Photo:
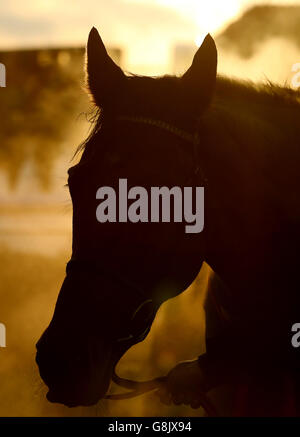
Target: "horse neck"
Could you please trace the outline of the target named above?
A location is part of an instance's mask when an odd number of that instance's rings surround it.
[[[269,247],[273,234],[289,221],[292,214],[300,220],[300,209],[298,199],[299,188],[298,171],[300,163],[299,145],[300,131],[299,125],[300,105],[297,101],[298,95],[286,90],[286,97],[283,90],[273,97],[269,90],[264,88],[258,89],[219,78],[215,100],[211,107],[203,117],[201,131],[203,146],[199,149],[208,183],[206,199],[206,227],[208,238],[208,251],[212,260],[210,264],[222,263],[221,270],[230,270],[230,266],[242,259],[243,252],[248,254],[258,252],[260,247]]]
[[[213,119],[213,124],[217,123],[219,129],[223,130],[222,135],[230,135],[235,142],[239,142],[247,153],[262,151],[266,150],[266,146],[270,144],[274,146],[278,144],[286,143],[287,137],[290,141],[290,145],[299,143],[299,136],[300,126],[299,122],[300,110],[300,93],[287,88],[277,86],[260,84],[256,85],[250,83],[231,80],[218,76],[215,99],[209,113],[209,117]],[[248,136],[244,137],[246,131]]]
[[[207,162],[208,167],[207,171],[221,176],[225,170],[234,174],[247,185],[253,176],[260,178],[256,181],[256,186],[260,182],[262,187],[271,183],[271,188],[280,184],[287,188],[286,173],[282,178],[284,170],[288,171],[289,179],[293,183],[298,182],[300,130],[300,93],[285,88],[266,86],[256,86],[229,80],[219,77],[217,84],[217,90],[214,102],[203,118],[200,130],[200,138],[204,134],[203,147],[200,147],[204,162]]]

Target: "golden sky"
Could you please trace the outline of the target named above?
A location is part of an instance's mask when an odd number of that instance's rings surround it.
[[[125,65],[137,73],[142,66],[152,66],[155,71],[165,71],[170,62],[170,50],[174,45],[194,42],[200,44],[205,34],[209,32],[216,35],[223,27],[249,7],[255,4],[300,4],[300,0],[268,0],[264,1],[252,0],[210,0],[206,1],[196,0],[62,0],[13,0],[8,1],[0,0],[0,49],[27,47],[71,46],[84,45],[89,31],[92,26],[97,27],[106,45],[114,45],[123,49]]]

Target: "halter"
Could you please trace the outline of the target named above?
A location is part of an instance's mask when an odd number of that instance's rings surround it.
[[[156,127],[156,128],[161,129],[175,136],[188,143],[192,144],[193,148],[195,167],[194,171],[193,176],[200,175],[200,179],[206,184],[208,182],[203,170],[200,166],[199,159],[198,147],[200,143],[199,133],[196,130],[192,133],[184,130],[164,121],[141,116],[133,116],[121,115],[117,116],[117,120],[122,121],[126,121],[139,124],[143,124]]]
[[[155,119],[138,116],[131,116],[121,115],[117,117],[117,121],[124,121],[152,126],[164,130],[169,133],[176,136],[186,142],[192,144],[195,160],[195,164],[194,177],[200,173],[201,177],[201,180],[207,183],[207,180],[199,164],[198,147],[200,142],[198,132],[190,133],[164,121]],[[105,398],[112,400],[122,400],[132,398],[159,388],[166,382],[167,377],[160,377],[147,381],[139,382],[126,379],[119,377],[114,368],[112,378],[113,382],[122,387],[132,390],[126,393],[105,395]],[[201,393],[201,404],[209,416],[216,416],[217,413],[213,405],[205,393]],[[128,337],[118,339],[119,342],[129,340],[133,340],[134,336],[130,334]],[[151,302],[151,300],[147,300],[138,307],[133,316],[135,316],[144,304]],[[139,341],[147,335],[149,329],[147,329],[138,340]]]
[[[198,148],[200,142],[198,132],[191,133],[177,127],[164,121],[140,116],[131,116],[121,115],[117,117],[117,121],[124,121],[151,126],[161,129],[175,136],[188,143],[192,144],[193,148],[195,167],[193,174],[194,177],[200,175],[201,181],[207,184],[207,180],[199,163]],[[118,376],[113,368],[112,380],[118,385],[131,390],[130,392],[115,394],[108,394],[103,398],[113,400],[122,400],[132,398],[159,388],[166,382],[167,377],[159,377],[151,380],[140,382],[125,379]],[[201,393],[201,405],[205,410],[209,416],[217,416],[217,413],[213,405],[205,393]],[[137,337],[131,333],[125,337],[116,339],[117,343],[129,341],[139,342],[144,339],[150,330],[150,326],[146,330]],[[122,284],[128,286],[128,285],[140,295],[143,294],[138,286],[130,281],[126,278],[114,274],[115,279]],[[145,304],[154,302],[150,299],[143,301],[135,311],[131,320],[132,320]],[[70,269],[76,264],[78,265],[78,261],[72,260],[68,262],[68,269]],[[111,275],[102,270],[102,274],[111,277]],[[84,267],[89,269],[94,267],[89,265]]]
[[[128,121],[136,123],[140,123],[153,126],[165,130],[170,133],[184,140],[193,144],[199,144],[199,137],[198,132],[192,133],[188,132],[168,123],[161,120],[154,119],[140,116],[129,116],[121,115],[116,118],[119,120]]]

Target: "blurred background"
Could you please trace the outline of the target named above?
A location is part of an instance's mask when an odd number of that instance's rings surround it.
[[[34,346],[41,333],[49,323],[71,251],[71,233],[72,207],[66,184],[68,167],[74,164],[72,157],[76,148],[89,132],[88,116],[90,104],[84,90],[84,54],[86,40],[91,27],[96,26],[115,61],[126,71],[145,75],[182,74],[191,62],[193,55],[208,31],[215,37],[219,52],[219,73],[256,81],[272,81],[283,85],[296,86],[294,65],[300,62],[300,1],[211,0],[207,2],[191,0],[46,0],[0,1],[0,62],[6,66],[6,87],[0,88],[0,321],[7,327],[7,348],[0,348],[0,416],[139,416],[156,415],[178,416],[203,415],[202,409],[194,410],[184,407],[163,407],[152,393],[137,399],[117,402],[105,401],[94,407],[69,409],[48,403],[45,398],[46,391],[41,382],[34,361]],[[163,305],[146,340],[129,351],[121,361],[118,369],[122,376],[140,380],[164,374],[179,361],[194,358],[205,351],[203,301],[208,268],[205,268],[188,290]]]

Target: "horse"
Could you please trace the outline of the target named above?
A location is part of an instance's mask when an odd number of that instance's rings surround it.
[[[180,363],[165,377],[165,384],[158,393],[162,402],[188,403],[196,409],[201,403],[201,394],[226,384],[233,388],[239,411],[233,408],[232,415],[275,415],[297,411],[297,381],[298,355],[290,340],[291,326],[297,321],[299,297],[298,289],[299,205],[299,126],[300,106],[299,93],[286,87],[233,80],[217,74],[217,49],[213,38],[208,34],[197,51],[189,68],[182,76],[147,77],[124,73],[109,56],[97,30],[92,28],[87,45],[87,81],[89,92],[98,111],[93,130],[83,145],[80,162],[68,170],[68,184],[73,205],[73,239],[72,254],[58,298],[52,320],[36,345],[36,359],[41,377],[49,389],[47,399],[70,407],[95,404],[107,395],[116,364],[129,348],[147,336],[159,307],[164,301],[179,294],[191,284],[205,262],[211,269],[206,305],[206,353],[191,362]],[[96,221],[97,189],[103,186],[117,187],[119,178],[127,179],[130,186],[142,186],[149,190],[152,186],[205,187],[204,230],[197,234],[184,232],[184,223],[171,222],[104,222]]]

